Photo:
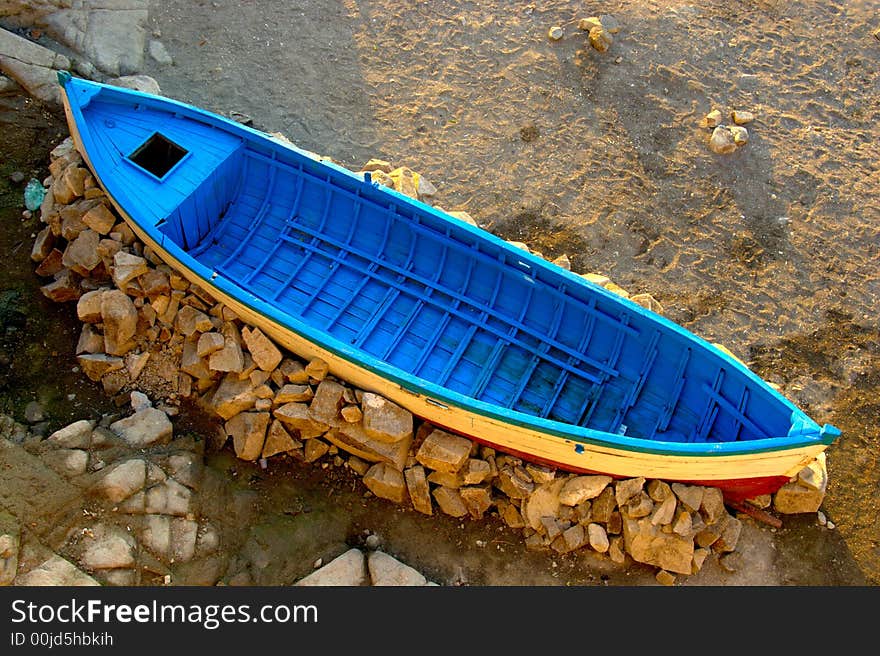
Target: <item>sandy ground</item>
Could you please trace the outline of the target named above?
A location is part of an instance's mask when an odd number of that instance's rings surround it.
[[[434,2],[403,5],[385,0],[310,1],[282,7],[266,0],[151,3],[151,27],[175,60],[172,66],[147,65],[165,94],[224,113],[243,112],[261,129],[281,132],[297,143],[354,169],[373,156],[419,171],[440,189],[434,204],[470,213],[482,226],[506,238],[524,241],[550,258],[568,254],[574,271],[601,271],[629,291],[653,293],[669,317],[710,340],[724,344],[820,421],[840,426],[844,437],[829,450],[830,484],[824,507],[855,561],[873,583],[880,580],[880,527],[876,521],[880,468],[878,324],[880,221],[876,192],[880,181],[880,40],[871,35],[878,27],[878,3],[868,1],[566,2]],[[710,110],[754,112],[749,143],[728,156],[711,153],[701,120]],[[578,19],[604,13],[615,15],[622,28],[606,53],[591,48]],[[562,40],[549,40],[548,29],[557,24],[565,30]]]
[[[632,293],[649,292],[663,305],[665,315],[711,341],[722,343],[821,422],[838,425],[844,436],[827,451],[830,480],[823,511],[837,527],[828,531],[811,516],[787,517],[781,531],[747,521],[740,570],[728,573],[712,561],[682,585],[876,585],[880,580],[880,524],[876,521],[880,480],[878,317],[878,162],[880,158],[880,41],[871,34],[879,27],[877,2],[718,1],[714,2],[463,2],[397,3],[389,0],[283,3],[268,0],[156,1],[150,5],[150,29],[175,60],[169,67],[149,60],[145,72],[157,79],[165,95],[223,113],[242,112],[260,129],[281,132],[299,145],[355,169],[373,156],[411,167],[437,186],[436,206],[469,212],[483,227],[503,237],[526,242],[549,258],[566,254],[577,272],[602,272]],[[409,513],[379,500],[365,501],[343,482],[322,482],[308,476],[315,497],[332,498],[349,512],[331,529],[353,540],[363,528],[380,532],[389,550],[437,582],[497,585],[654,585],[653,569],[622,569],[587,554],[527,553],[519,535],[494,522],[475,523]],[[729,156],[712,154],[701,118],[715,109],[753,111],[749,143]],[[577,20],[602,13],[613,14],[622,26],[608,52],[592,50]],[[281,472],[248,472],[269,516],[277,509]],[[560,41],[547,38],[554,24],[565,30]]]

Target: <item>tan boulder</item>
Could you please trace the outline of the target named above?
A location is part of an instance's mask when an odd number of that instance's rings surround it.
[[[424,468],[420,465],[416,465],[406,469],[404,473],[408,494],[414,509],[424,514],[429,515],[433,515],[432,503],[430,493],[430,489],[426,477]]]
[[[101,313],[104,329],[105,352],[110,355],[123,356],[134,347],[133,339],[136,332],[138,315],[137,310],[129,297],[120,290],[106,290],[101,296]]]
[[[612,477],[603,475],[583,475],[568,479],[564,484],[559,493],[559,502],[564,505],[569,506],[575,506],[582,503],[583,501],[593,499],[601,494],[608,486],[612,481]]]
[[[364,485],[377,496],[398,503],[403,503],[407,496],[407,488],[403,473],[393,466],[385,462],[380,462],[371,466],[363,478]]]
[[[257,412],[245,411],[237,414],[226,421],[224,427],[227,434],[232,437],[236,456],[243,460],[253,461],[261,457],[263,449],[270,416],[268,412]]]
[[[416,458],[418,462],[428,468],[433,470],[454,473],[459,471],[465,464],[470,454],[472,447],[472,442],[466,438],[458,436],[440,429],[434,428],[428,435],[417,451]]]
[[[281,352],[269,337],[268,337],[258,328],[250,328],[245,326],[242,331],[242,338],[254,361],[261,370],[268,371],[273,371],[281,362],[283,357]]]
[[[293,438],[280,420],[274,419],[270,425],[263,448],[261,456],[267,458],[280,453],[290,452],[302,447],[304,445],[298,440]]]
[[[448,515],[455,517],[460,517],[470,514],[467,507],[458,491],[444,486],[440,486],[433,491],[433,495],[441,511]]]

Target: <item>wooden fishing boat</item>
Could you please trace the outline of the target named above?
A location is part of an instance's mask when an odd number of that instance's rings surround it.
[[[731,355],[663,317],[463,221],[375,182],[368,173],[355,173],[253,128],[174,100],[78,79],[64,72],[59,76],[70,133],[96,178],[132,230],[163,259],[297,356],[326,360],[333,374],[363,389],[377,392],[427,421],[525,459],[575,472],[651,478],[717,486],[733,501],[775,491],[823,452],[840,435],[836,427],[818,424]]]

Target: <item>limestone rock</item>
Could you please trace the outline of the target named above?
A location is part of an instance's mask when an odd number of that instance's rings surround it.
[[[272,371],[279,365],[282,360],[282,353],[272,341],[258,328],[251,329],[246,326],[242,331],[242,338],[257,366],[264,371]]]
[[[702,486],[687,485],[679,483],[672,483],[671,488],[681,502],[689,509],[694,512],[698,511],[702,505],[704,490]]]
[[[308,378],[312,378],[318,381],[322,381],[329,372],[329,366],[327,362],[319,358],[314,358],[308,363],[304,369],[304,372]],[[297,381],[289,378],[290,382],[307,382],[305,381]]]
[[[405,469],[411,440],[405,439],[395,443],[388,443],[377,440],[367,435],[360,425],[343,422],[326,433],[324,437],[338,447],[352,454],[370,462],[386,461],[400,470]]]
[[[380,462],[373,465],[362,478],[365,486],[377,496],[398,503],[403,503],[407,496],[407,487],[402,472],[385,462]]]
[[[196,352],[199,358],[203,358],[209,356],[213,353],[223,348],[225,344],[225,338],[221,333],[215,332],[205,332],[200,335],[196,344]]]
[[[720,110],[714,109],[704,116],[702,123],[704,127],[715,128],[721,125],[723,121],[723,116]]]
[[[297,430],[301,438],[317,437],[328,430],[329,424],[314,420],[309,410],[309,405],[304,403],[290,402],[273,410],[273,416],[282,421],[286,427]]]
[[[563,530],[561,534],[552,541],[551,546],[554,550],[560,553],[568,553],[576,550],[587,544],[587,537],[583,526],[576,524]]]
[[[471,452],[472,444],[470,440],[436,428],[431,431],[417,451],[416,458],[418,462],[428,468],[433,470],[454,473],[459,471],[467,460]]]
[[[101,203],[88,210],[82,217],[83,223],[91,229],[100,235],[108,235],[117,221],[117,218],[107,206]]]
[[[320,586],[324,587],[337,586],[362,586],[367,584],[366,560],[362,551],[356,548],[352,548],[332,560],[321,568],[297,581],[294,585],[299,586]]]
[[[709,140],[709,147],[711,151],[717,154],[728,154],[734,152],[737,147],[731,132],[727,127],[719,125],[715,127]]]
[[[251,381],[247,379],[241,380],[233,373],[228,373],[222,380],[209,399],[209,407],[223,419],[228,420],[237,414],[253,407],[256,401],[256,396]]]
[[[828,480],[826,456],[826,452],[821,452],[815,459],[815,460],[801,470],[798,474],[796,482],[800,485],[814,490],[824,495],[826,491]]]
[[[135,551],[137,546],[134,538],[122,529],[115,527],[109,527],[102,525],[98,525],[93,530],[94,537],[86,537],[84,541],[85,547],[81,559],[82,564],[89,569],[105,569],[128,568],[135,566]]]
[[[441,485],[454,489],[458,489],[464,484],[463,477],[460,473],[456,472],[456,473],[437,471],[432,471],[428,476],[427,480],[430,483]]]
[[[133,74],[111,78],[108,83],[118,87],[130,89],[145,93],[156,95],[161,95],[161,89],[156,79],[151,76],[144,74]]]
[[[120,290],[106,290],[101,297],[101,314],[104,326],[105,352],[110,355],[120,356],[124,355],[133,348],[138,316],[137,310],[129,297]]]
[[[90,229],[85,229],[79,233],[73,241],[69,242],[62,255],[62,264],[83,277],[87,277],[102,261],[98,252],[99,234]]]
[[[663,307],[651,294],[644,293],[633,295],[630,300],[638,304],[655,313],[659,314],[663,314]]]
[[[148,265],[146,259],[121,250],[114,255],[112,271],[113,281],[119,289],[125,289],[127,283],[149,271]]]
[[[722,519],[720,533],[717,540],[712,543],[712,550],[719,553],[728,553],[735,550],[740,538],[743,526],[742,522],[738,519],[728,514]]]
[[[90,323],[84,323],[77,344],[75,351],[76,355],[85,354],[96,354],[103,353],[104,345],[104,338]],[[106,356],[110,358],[115,356]]]
[[[647,518],[637,519],[625,518],[623,524],[623,532],[626,551],[636,561],[656,566],[669,571],[686,575],[691,575],[694,548],[694,542],[689,539],[685,539],[677,535],[664,533]]]
[[[677,504],[676,499],[674,495],[670,495],[657,505],[654,508],[651,515],[651,522],[655,525],[666,525],[671,523],[674,517]]]
[[[610,547],[610,542],[606,530],[601,524],[595,523],[590,523],[587,527],[588,540],[591,548],[600,553],[606,553]]]
[[[77,300],[77,316],[80,321],[90,323],[96,323],[102,321],[101,306],[101,298],[106,289],[99,289],[86,292]]]
[[[395,190],[414,199],[418,199],[419,174],[406,167],[399,167],[388,173]]]
[[[521,512],[527,525],[536,530],[541,530],[541,521],[543,517],[556,517],[559,511],[560,503],[559,493],[565,484],[565,479],[559,479],[535,488],[529,496],[522,502]]]
[[[197,332],[202,333],[211,331],[213,328],[213,323],[208,315],[189,305],[184,305],[178,312],[175,319],[178,330],[185,336],[190,336]]]
[[[401,562],[380,550],[370,551],[367,560],[367,564],[371,582],[373,586],[393,586],[397,587],[412,586],[425,586],[428,582],[424,575],[413,568]]]
[[[737,147],[740,147],[749,142],[749,134],[747,128],[740,126],[730,126],[729,130],[732,136],[734,142]]]
[[[755,120],[755,114],[752,112],[741,110],[734,110],[731,114],[731,118],[733,122],[737,125],[742,125],[747,124]]]
[[[80,449],[59,449],[43,453],[43,462],[60,474],[65,476],[72,477],[78,476],[86,471],[88,460],[88,453]]]
[[[302,442],[293,438],[280,420],[275,419],[270,424],[263,447],[261,458],[267,458],[280,453],[289,452],[302,447]]]
[[[100,585],[96,580],[78,568],[74,564],[57,554],[53,555],[38,566],[23,574],[17,575],[14,585],[21,586],[37,586],[41,587],[58,586],[66,587],[95,586]]]
[[[190,512],[193,493],[185,486],[173,479],[169,478],[153,486],[146,490],[144,510],[147,514],[161,514],[185,517]]]
[[[355,424],[362,422],[363,414],[359,406],[355,405],[345,405],[340,411],[341,416],[346,422]]]
[[[462,486],[458,491],[460,496],[472,518],[477,519],[481,519],[484,515],[494,504],[494,503],[489,485]]]
[[[84,449],[89,447],[92,433],[94,426],[94,422],[87,420],[78,420],[54,432],[47,438],[47,442],[60,447],[69,448],[79,448]]]
[[[601,494],[613,480],[610,476],[600,475],[585,475],[583,476],[577,476],[566,481],[565,482],[559,493],[559,502],[564,505],[569,506],[575,506],[582,503],[583,501],[593,499]]]
[[[252,412],[248,411],[237,414],[229,419],[224,426],[227,434],[233,438],[233,444],[237,457],[244,460],[253,461],[261,457],[270,420],[270,414],[266,412]]]
[[[474,485],[482,483],[491,479],[493,473],[490,463],[485,460],[473,458],[469,458],[459,472],[462,476],[462,482],[466,485]]]
[[[432,515],[433,511],[430,490],[426,477],[424,468],[420,465],[416,465],[405,469],[404,474],[408,494],[414,509],[426,515]]]
[[[95,354],[83,354],[77,356],[77,362],[83,372],[89,379],[97,382],[101,380],[103,376],[111,372],[124,369],[124,361],[122,358],[101,353]]]
[[[815,489],[802,484],[798,481],[786,483],[773,496],[773,506],[776,511],[783,514],[816,513],[824,500],[824,492]]]
[[[525,527],[525,523],[518,508],[512,503],[501,498],[497,503],[499,515],[506,524],[511,528],[521,528]]]
[[[387,161],[375,158],[371,158],[359,169],[362,171],[381,171],[385,173],[389,173],[394,169],[391,163]]]
[[[308,415],[315,421],[327,426],[336,420],[343,401],[344,388],[341,384],[328,378],[322,380],[318,385],[308,406]],[[302,396],[310,397],[312,393],[303,391]],[[307,386],[299,386],[308,390],[312,389]],[[304,398],[304,401],[310,399]]]
[[[42,262],[49,254],[52,250],[55,244],[55,236],[52,232],[50,226],[47,226],[38,232],[31,250],[31,260],[35,262]]]
[[[132,458],[102,472],[101,476],[93,488],[94,491],[105,497],[114,503],[118,503],[126,499],[135,493],[143,489],[146,482],[146,464],[144,460],[137,458]]]
[[[641,492],[646,481],[644,477],[633,478],[620,480],[615,483],[615,496],[617,504],[621,508],[626,505],[629,500]]]
[[[589,31],[589,41],[591,46],[596,50],[603,53],[609,49],[613,42],[614,38],[610,32],[603,27],[592,27]]]
[[[534,483],[528,478],[519,474],[515,468],[505,465],[499,469],[498,477],[492,483],[511,499],[524,499],[528,497],[535,488]]]
[[[84,182],[89,173],[86,169],[75,164],[71,164],[65,168],[61,175],[57,176],[53,182],[51,187],[54,199],[57,204],[64,205],[69,205],[76,199],[82,196],[84,191]]]
[[[387,442],[395,442],[412,437],[413,427],[413,417],[407,410],[377,394],[368,392],[363,394],[362,402],[363,424],[364,431],[375,439]]]
[[[440,509],[446,514],[455,517],[461,517],[469,514],[468,509],[463,500],[460,494],[457,490],[443,486],[439,486],[433,491],[433,495]]]
[[[166,413],[159,409],[150,407],[135,413],[130,416],[110,424],[110,429],[132,447],[140,448],[157,444],[166,444],[171,441],[173,426]]]
[[[273,401],[274,405],[282,405],[291,402],[300,402],[309,403],[314,397],[314,393],[309,385],[297,384],[284,384],[276,394]]]
[[[65,268],[61,268],[54,275],[53,281],[40,287],[41,293],[54,302],[63,303],[78,299],[83,293],[79,283],[79,278],[69,270]],[[47,258],[41,265],[47,263],[50,258]]]
[[[651,514],[654,508],[654,503],[644,490],[640,491],[621,507],[629,517],[636,518],[645,517]]]
[[[723,495],[720,489],[715,487],[705,487],[700,508],[700,512],[707,524],[713,524],[721,518],[726,512]]]
[[[306,440],[304,448],[304,457],[307,462],[314,462],[322,457],[328,452],[330,448],[328,444],[322,440],[317,438],[314,438]]]
[[[225,321],[221,331],[224,337],[224,347],[210,354],[208,365],[211,370],[225,372],[242,372],[245,367],[245,361],[241,346],[242,341],[240,333],[237,326],[233,322]]]
[[[595,16],[580,19],[578,23],[578,28],[583,31],[588,32],[593,28],[604,27],[599,17]]]

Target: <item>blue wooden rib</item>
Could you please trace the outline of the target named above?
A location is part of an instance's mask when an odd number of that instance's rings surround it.
[[[614,362],[609,363],[602,363],[575,352],[568,346],[558,343],[552,343],[553,348],[582,361],[610,376],[616,376],[618,372],[613,367]],[[430,280],[395,265],[388,263],[381,267],[405,278],[421,284],[427,288],[433,285]],[[468,298],[451,289],[446,289],[442,292],[479,311],[481,315],[487,316],[492,311],[488,306]],[[342,247],[337,241],[322,235],[318,232],[304,227],[298,227],[301,231],[311,236],[314,240]],[[540,340],[546,339],[546,336],[523,324],[515,321],[516,328],[523,333]],[[313,251],[317,251],[317,247],[311,244],[305,244],[288,235],[282,234],[280,238],[302,246]],[[619,334],[617,339],[618,343],[609,360],[616,361],[624,335]],[[370,255],[352,246],[351,251],[357,255],[369,260]],[[402,291],[407,291],[406,287],[379,277],[378,279],[383,280]],[[498,333],[497,329],[486,326],[487,331]],[[467,319],[461,312],[452,312],[457,315]],[[445,309],[438,302],[438,307]],[[499,336],[504,337],[503,332]]]

